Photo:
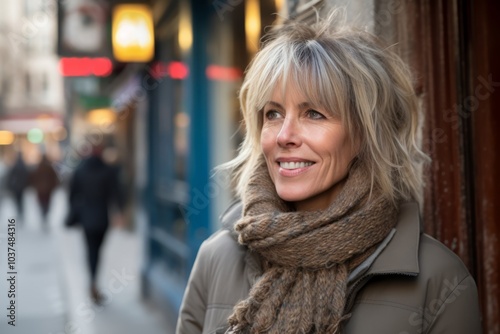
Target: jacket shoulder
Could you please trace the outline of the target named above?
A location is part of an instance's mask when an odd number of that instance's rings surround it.
[[[439,280],[443,280],[447,278],[462,280],[470,274],[464,263],[458,255],[457,255],[441,242],[426,234],[421,234],[419,253],[420,274],[427,278],[428,275],[436,278]]]
[[[427,313],[423,320],[423,328],[426,333],[481,333],[481,328],[478,295],[476,283],[462,260],[443,243],[423,233],[420,244],[420,259],[421,267],[419,280],[426,283],[426,295],[424,307]]]
[[[199,256],[199,265],[204,268],[204,285],[206,289],[207,295],[206,303],[207,307],[207,314],[205,320],[209,323],[206,325],[210,328],[212,324],[219,324],[222,320],[227,319],[232,309],[238,300],[245,298],[250,288],[248,277],[248,261],[249,253],[247,247],[239,244],[229,230],[225,229],[221,229],[205,240],[200,249]]]
[[[190,334],[195,333],[212,333],[223,324],[229,315],[235,303],[232,299],[235,294],[237,284],[241,285],[241,279],[232,271],[236,268],[243,265],[241,258],[242,248],[230,234],[229,230],[221,229],[213,234],[207,239],[201,245],[188,282],[179,314],[176,333]]]
[[[248,249],[244,246],[238,243],[237,238],[232,226],[237,218],[235,218],[232,205],[226,213],[221,216],[222,228],[214,233],[201,244],[199,254],[202,258],[202,261],[206,263],[210,269],[208,274],[214,277],[222,275],[226,272],[242,266]]]
[[[397,274],[386,274],[374,276],[359,293],[350,319],[347,325],[345,333],[406,333],[410,334],[423,333],[427,334],[448,333],[462,334],[480,333],[480,320],[477,290],[474,280],[461,259],[443,244],[435,239],[425,234],[420,234],[418,253],[418,271],[417,275]],[[389,321],[381,321],[381,319],[392,319]]]
[[[214,233],[208,238],[204,241],[201,247],[200,251],[203,251],[204,254],[210,257],[227,257],[231,256],[231,252],[239,251],[240,249],[244,249],[244,246],[240,245],[228,229],[220,229]]]

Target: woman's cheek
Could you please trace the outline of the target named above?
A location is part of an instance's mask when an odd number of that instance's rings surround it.
[[[261,147],[263,152],[265,153],[271,150],[274,145],[276,141],[276,136],[275,132],[272,127],[268,126],[264,126],[261,133]]]

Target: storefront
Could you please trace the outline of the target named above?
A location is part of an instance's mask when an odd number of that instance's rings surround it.
[[[144,192],[147,216],[146,241],[147,254],[143,270],[144,291],[158,297],[176,312],[179,307],[190,270],[201,242],[219,227],[218,217],[232,200],[229,177],[222,173],[214,174],[214,167],[234,157],[241,138],[239,127],[240,119],[237,93],[241,83],[244,70],[255,51],[265,27],[271,25],[276,18],[277,4],[261,1],[247,1],[215,2],[194,0],[190,2],[173,2],[162,11],[162,18],[156,23],[157,47],[155,60],[141,79],[151,89],[146,89],[149,103],[145,125],[147,130],[147,185]]]

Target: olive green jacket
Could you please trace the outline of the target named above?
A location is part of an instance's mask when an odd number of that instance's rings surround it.
[[[473,279],[460,259],[440,242],[421,232],[418,209],[416,203],[406,203],[401,206],[399,220],[395,229],[378,250],[378,255],[363,266],[368,267],[355,276],[350,276],[347,306],[347,313],[353,314],[345,324],[343,334],[482,334],[481,328],[477,289]],[[221,229],[202,244],[190,276],[179,315],[176,334],[224,333],[227,328],[227,319],[238,301],[246,298],[250,289],[261,273],[260,263],[256,255],[243,246],[239,245],[230,229]],[[232,225],[241,214],[241,205],[235,205],[222,217],[224,226]]]

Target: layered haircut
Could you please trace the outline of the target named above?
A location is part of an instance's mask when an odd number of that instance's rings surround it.
[[[233,171],[237,195],[243,199],[251,173],[258,167],[262,154],[260,140],[264,105],[270,100],[274,89],[279,85],[284,91],[289,84],[295,85],[312,104],[338,117],[346,128],[350,139],[359,142],[360,148],[356,163],[370,175],[371,188],[396,203],[401,200],[415,200],[422,203],[422,164],[430,159],[418,146],[420,115],[409,69],[397,54],[382,45],[376,37],[366,32],[348,28],[335,14],[312,25],[296,22],[289,22],[273,30],[266,36],[261,49],[250,63],[239,95],[246,133],[236,158],[222,166]]]

